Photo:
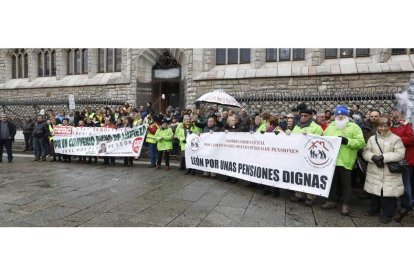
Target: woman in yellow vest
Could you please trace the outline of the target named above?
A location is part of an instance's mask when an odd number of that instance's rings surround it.
[[[168,122],[164,119],[161,124],[161,127],[157,130],[155,134],[155,138],[157,142],[158,157],[156,169],[160,169],[162,159],[163,155],[165,156],[166,170],[169,170],[169,151],[172,150],[173,133],[172,129],[168,126]]]

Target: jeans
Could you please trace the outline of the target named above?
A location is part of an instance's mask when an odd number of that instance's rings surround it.
[[[157,148],[156,144],[148,143],[149,153],[150,155],[151,165],[154,166],[156,165],[157,157]]]
[[[344,167],[340,166],[336,166],[333,178],[330,192],[329,197],[329,201],[336,202],[338,202],[342,194],[342,203],[348,205],[350,201],[352,192],[351,182],[351,178],[352,170],[349,170]]]
[[[46,157],[48,149],[47,147],[46,138],[44,137],[35,137],[33,138],[34,150],[34,154],[35,158]]]
[[[409,166],[404,169],[404,170],[402,174],[404,189],[404,193],[401,197],[401,206],[406,209],[412,210],[413,209],[414,201],[412,193],[413,192],[412,187],[411,179],[413,175],[414,168],[413,166]]]
[[[3,152],[3,146],[4,148],[5,146],[8,157],[9,162],[10,161],[13,159],[12,150],[12,141],[9,139],[0,139],[0,152],[1,150],[0,160],[2,160]]]

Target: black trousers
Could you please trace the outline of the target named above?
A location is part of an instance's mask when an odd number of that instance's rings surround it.
[[[164,154],[165,156],[165,162],[166,166],[167,166],[171,165],[169,163],[169,150],[164,150],[166,151],[158,151],[158,155],[157,164],[159,167],[161,164],[162,158]]]
[[[134,157],[124,157],[124,165],[133,164]]]
[[[12,150],[12,143],[10,139],[0,139],[0,152],[1,150],[0,160],[2,160],[3,152],[3,146],[4,148],[5,146],[8,158],[9,162],[10,161],[13,159]]]
[[[394,197],[384,197],[382,191],[381,192],[381,196],[379,196],[371,194],[370,210],[375,211],[379,211],[380,209],[381,204],[381,200],[382,198],[382,203],[383,209],[382,216],[385,217],[391,218],[394,214],[396,209],[396,198]]]
[[[329,197],[329,201],[335,202],[339,202],[342,195],[342,203],[345,204],[349,204],[351,198],[352,190],[351,182],[352,170],[349,170],[341,166],[336,166],[333,178],[330,192]]]
[[[115,157],[104,157],[104,164],[115,164]]]
[[[28,151],[33,151],[33,138],[31,133],[27,133],[25,134],[24,134],[25,150]]]

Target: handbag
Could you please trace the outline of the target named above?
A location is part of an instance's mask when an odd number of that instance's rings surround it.
[[[405,159],[400,160],[402,161],[396,162],[390,162],[386,163],[388,166],[390,172],[393,173],[402,173],[407,165],[408,165]],[[375,140],[381,153],[382,155],[383,153],[383,152],[379,144],[377,139],[377,135],[375,133]]]

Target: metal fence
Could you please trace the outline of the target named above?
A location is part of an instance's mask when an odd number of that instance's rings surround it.
[[[395,94],[403,92],[404,88],[398,87],[388,87],[380,88],[376,87],[374,88],[348,89],[344,89],[333,91],[304,91],[298,92],[276,91],[272,93],[232,93],[232,96],[249,112],[255,111],[260,107],[265,111],[275,114],[287,114],[300,103],[305,103],[309,108],[317,111],[330,110],[334,110],[337,105],[345,105],[351,107],[352,103],[360,106],[360,110],[365,113],[372,109],[378,109],[382,112],[389,112],[396,100]]]
[[[39,114],[41,110],[52,110],[59,113],[62,110],[69,110],[69,102],[68,98],[59,98],[47,99],[31,98],[19,99],[7,98],[1,97],[0,102],[1,112],[7,114],[16,125],[19,130],[22,126],[24,117],[27,116],[34,117]],[[107,106],[114,109],[116,106],[124,104],[124,100],[116,100],[109,98],[89,99],[91,98],[76,98],[76,110],[81,110],[86,107],[99,108]]]

